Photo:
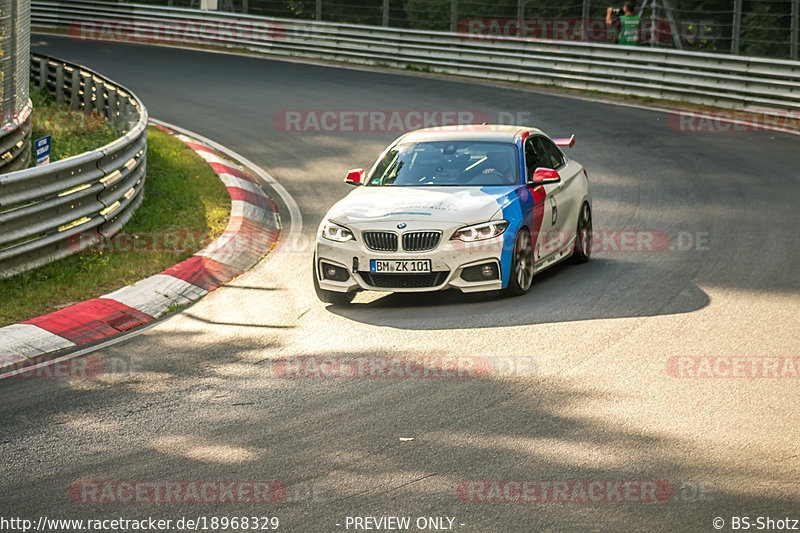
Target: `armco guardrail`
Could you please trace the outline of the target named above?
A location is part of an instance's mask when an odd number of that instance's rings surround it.
[[[770,109],[778,113],[800,110],[800,62],[581,42],[522,39],[485,40],[472,35],[260,17],[238,14],[136,4],[73,0],[57,2],[32,0],[32,23],[33,27],[66,30],[76,39],[98,39],[201,44],[241,48],[261,53],[425,69],[480,78],[509,80],[673,100],[738,109]]]
[[[0,175],[0,279],[75,253],[103,237],[113,235],[131,216],[142,200],[145,177],[148,112],[134,94],[103,76],[82,66],[45,56],[31,54],[31,78],[34,83],[53,92],[58,103],[69,102],[72,110],[97,111],[125,132],[120,138],[101,148],[50,164]]]

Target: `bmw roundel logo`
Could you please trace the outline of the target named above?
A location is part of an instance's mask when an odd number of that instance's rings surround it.
[[[407,224],[405,223],[401,223],[397,224],[397,226],[398,229],[402,229],[407,227]]]

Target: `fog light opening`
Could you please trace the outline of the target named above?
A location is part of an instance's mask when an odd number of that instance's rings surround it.
[[[348,280],[350,276],[347,269],[339,266],[324,262],[322,262],[321,265],[322,275],[324,279],[334,281],[338,281],[340,282]]]
[[[493,262],[468,267],[463,270],[461,274],[462,279],[469,282],[477,282],[490,281],[499,279],[499,269],[497,263]]]

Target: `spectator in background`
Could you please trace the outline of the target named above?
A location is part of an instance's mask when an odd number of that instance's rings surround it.
[[[618,43],[622,45],[637,45],[639,38],[639,26],[640,18],[634,14],[635,4],[633,1],[627,1],[621,10],[612,7],[608,7],[606,21],[609,26],[616,26],[615,22],[618,20],[619,30]],[[613,18],[617,15],[618,19]]]

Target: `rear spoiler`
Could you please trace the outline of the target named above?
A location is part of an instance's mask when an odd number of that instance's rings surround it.
[[[563,147],[567,147],[572,148],[575,143],[575,134],[568,138],[555,138],[551,140],[558,146]]]

